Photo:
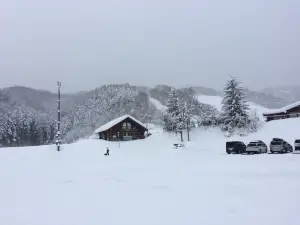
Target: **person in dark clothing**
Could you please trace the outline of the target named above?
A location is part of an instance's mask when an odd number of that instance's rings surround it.
[[[108,146],[105,154],[103,155],[108,156],[109,156],[109,150]]]

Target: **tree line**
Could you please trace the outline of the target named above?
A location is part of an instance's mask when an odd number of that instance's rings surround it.
[[[195,114],[195,108],[197,108],[197,100],[190,89],[186,89],[185,93],[173,87],[168,96],[167,107],[167,111],[164,116],[163,129],[168,132],[176,133],[180,133],[181,141],[184,141],[183,135],[183,130],[187,130],[188,139],[189,141],[189,132],[191,127],[200,126],[218,126],[229,136],[237,132],[242,135],[246,132],[253,132],[257,131],[259,124],[259,119],[256,114],[251,114],[249,110],[249,106],[247,102],[247,97],[243,87],[242,87],[240,82],[236,78],[232,77],[226,82],[224,89],[224,93],[222,101],[222,107],[221,111],[217,113],[213,111],[197,117],[197,111]]]
[[[147,113],[151,114],[148,119],[152,119],[151,115],[154,115],[153,109],[149,108],[147,93],[139,92],[129,84],[123,85],[105,85],[94,90],[91,95],[89,94],[85,100],[81,103],[72,107],[68,113],[62,112],[61,127],[61,135],[63,143],[71,143],[80,139],[88,137],[93,134],[94,130],[103,124],[115,118],[126,114],[130,114],[138,119],[144,118]],[[57,128],[57,109],[50,112],[43,112],[35,110],[28,106],[14,103],[5,94],[0,91],[0,147],[29,146],[51,144],[55,143]],[[62,109],[64,109],[64,105],[61,105]]]
[[[252,131],[257,130],[258,118],[254,116],[252,118],[248,112],[248,107],[245,94],[238,81],[234,77],[227,82],[224,91],[223,106],[221,112],[209,105],[200,103],[195,97],[195,93],[191,88],[175,89],[173,87],[168,95],[167,104],[167,112],[163,115],[157,111],[155,107],[150,105],[149,101],[149,97],[146,93],[138,91],[128,84],[122,85],[105,85],[95,90],[84,102],[79,105],[75,105],[68,113],[62,113],[62,139],[63,143],[70,143],[82,138],[90,136],[97,127],[117,117],[127,114],[129,114],[144,122],[143,119],[147,117],[147,122],[160,123],[165,131],[170,132],[179,133],[183,142],[183,130],[187,130],[187,134],[189,134],[190,128],[198,126],[220,126],[222,130],[231,134],[238,128],[246,128]],[[0,92],[0,147],[40,145],[47,144],[54,144],[57,127],[56,114],[56,108],[51,112],[41,112],[24,105],[19,105],[9,101],[9,97]]]
[[[56,132],[56,122],[52,117],[50,113],[49,114],[37,112],[35,110],[29,109],[23,106],[14,105],[4,111],[1,115],[0,120],[0,147],[30,146],[48,144],[53,142],[55,138]]]

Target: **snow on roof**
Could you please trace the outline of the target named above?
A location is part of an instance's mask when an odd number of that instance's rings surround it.
[[[117,118],[105,124],[96,130],[95,129],[95,133],[99,133],[105,131],[109,129],[126,119],[129,118],[137,123],[143,127],[146,128],[146,126],[144,124],[133,117],[129,115],[124,115],[124,116]]]
[[[289,110],[296,107],[300,106],[300,101],[296,102],[292,104],[291,104],[279,109],[269,110],[268,111],[263,113],[263,115],[268,115],[280,113],[285,113]]]

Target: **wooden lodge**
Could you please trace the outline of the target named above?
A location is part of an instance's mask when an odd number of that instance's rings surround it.
[[[300,101],[287,106],[280,109],[272,110],[269,111],[265,113],[263,113],[263,115],[266,119],[267,123],[269,121],[282,119],[286,119],[291,118],[300,117]]]
[[[99,135],[99,139],[101,139],[111,141],[126,141],[139,139],[143,139],[146,137],[144,132],[148,131],[148,130],[144,124],[137,120],[133,117],[129,115],[125,115],[116,119],[105,124],[95,131],[95,133]]]

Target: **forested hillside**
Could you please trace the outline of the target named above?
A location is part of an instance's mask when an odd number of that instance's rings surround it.
[[[157,109],[149,100],[150,97],[160,101],[160,103],[166,106],[171,87],[166,85],[158,85],[152,88],[133,86],[126,84],[121,85],[105,85],[88,92],[82,92],[74,94],[64,94],[62,88],[61,103],[62,127],[62,136],[63,142],[72,142],[90,136],[97,127],[115,118],[125,114],[129,114],[144,122],[149,122],[162,125],[164,116],[162,111]],[[49,144],[55,142],[57,110],[57,94],[42,90],[37,90],[24,87],[11,87],[0,90],[0,146],[19,146]],[[219,112],[213,107],[209,105],[200,103],[194,99],[193,105],[192,120],[204,124],[211,124],[211,118],[216,117]],[[264,94],[246,90],[249,99],[262,105],[282,105],[287,102],[271,95]],[[183,100],[192,96],[204,94],[217,94],[221,95],[221,93],[209,88],[199,87],[178,89],[177,93]]]

